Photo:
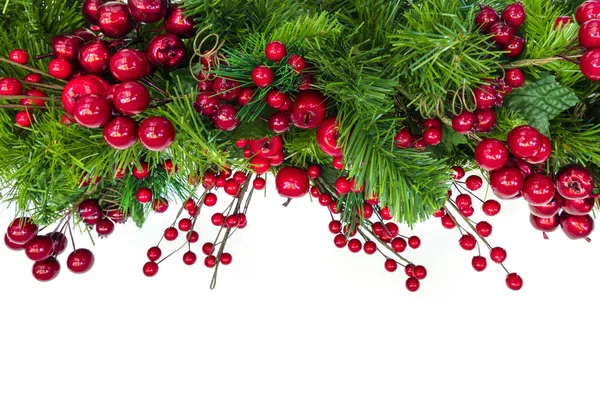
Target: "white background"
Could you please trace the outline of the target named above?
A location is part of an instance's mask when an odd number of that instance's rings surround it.
[[[598,328],[600,272],[594,254],[599,239],[591,243],[569,241],[558,230],[547,242],[530,226],[524,201],[504,202],[502,214],[488,221],[495,225],[491,241],[508,249],[507,267],[523,276],[524,288],[516,293],[505,287],[503,270],[493,263],[481,274],[470,268],[471,253],[459,250],[457,231],[444,230],[436,219],[414,229],[424,244],[408,256],[427,267],[429,274],[416,294],[405,290],[403,271],[385,272],[382,258],[335,249],[328,229],[329,213],[306,197],[283,209],[282,200],[271,191],[267,198],[255,197],[249,211],[249,226],[235,235],[226,249],[233,254],[233,264],[222,268],[216,291],[208,290],[212,271],[202,266],[185,267],[178,256],[162,264],[158,276],[146,279],[141,272],[147,248],[154,245],[177,211],[174,207],[161,216],[153,216],[143,231],[130,224],[118,226],[115,234],[95,246],[96,266],[86,275],[71,274],[65,266],[56,280],[44,284],[33,279],[27,257],[0,247],[0,403],[303,403],[600,403]],[[203,223],[197,249],[212,236],[213,227]],[[13,210],[5,207],[0,215],[2,230],[11,222]],[[87,236],[78,235],[79,246],[90,245]]]

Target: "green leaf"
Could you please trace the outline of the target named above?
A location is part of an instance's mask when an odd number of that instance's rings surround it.
[[[523,87],[515,89],[506,97],[505,103],[505,107],[518,112],[528,121],[529,125],[533,126],[546,135],[549,135],[549,120],[554,118],[562,112],[574,106],[579,102],[579,98],[570,90],[562,86],[556,82],[555,76],[551,75],[543,75],[539,80],[526,83]]]

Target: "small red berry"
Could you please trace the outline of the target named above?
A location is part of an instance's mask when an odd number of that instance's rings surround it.
[[[396,261],[393,259],[389,258],[385,261],[384,265],[385,269],[389,272],[393,272],[397,270],[398,265]]]
[[[506,250],[505,250],[501,247],[493,247],[490,252],[490,256],[493,262],[500,263],[504,262],[507,256]]]

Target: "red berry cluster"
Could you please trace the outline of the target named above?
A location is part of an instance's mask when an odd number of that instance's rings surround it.
[[[594,206],[594,201],[591,196],[594,188],[593,176],[586,168],[576,165],[565,166],[553,178],[547,175],[543,165],[550,156],[552,149],[549,139],[530,126],[519,126],[510,131],[507,138],[507,148],[501,141],[494,139],[485,139],[475,147],[475,158],[479,166],[490,173],[489,180],[491,188],[495,195],[503,199],[523,198],[528,202],[532,213],[531,222],[536,229],[546,232],[554,231],[560,224],[564,233],[570,238],[575,239],[588,238],[594,227],[593,219],[588,214]],[[567,206],[562,213],[559,217],[560,206]],[[509,150],[513,157],[509,159]]]
[[[35,279],[42,281],[49,281],[57,277],[60,271],[60,263],[57,258],[60,255],[67,249],[68,244],[68,240],[64,233],[69,220],[59,231],[59,227],[54,231],[44,235],[38,235],[39,230],[38,227],[31,218],[23,217],[14,220],[8,227],[4,237],[4,242],[7,247],[14,251],[24,251],[27,257],[34,262],[32,269],[32,273]],[[83,273],[88,271],[94,265],[94,256],[91,251],[84,249],[75,249],[69,255],[67,259],[67,266],[73,273]]]
[[[463,181],[466,174],[462,167],[456,166],[452,176],[454,180],[453,186],[458,193],[452,200],[453,192],[449,190],[448,202],[445,208],[441,209],[433,215],[440,219],[441,225],[447,229],[458,229],[460,234],[458,243],[461,248],[467,251],[471,251],[477,248],[477,254],[472,259],[471,264],[476,271],[481,272],[487,268],[487,259],[481,254],[481,243],[487,248],[492,261],[502,266],[507,273],[506,284],[511,290],[519,290],[522,286],[522,279],[517,273],[509,273],[503,264],[507,256],[506,250],[500,246],[492,247],[487,239],[492,233],[493,228],[491,224],[484,220],[476,222],[471,219],[475,212],[473,205],[473,197],[480,203],[482,212],[489,217],[497,216],[501,209],[501,204],[492,198],[484,201],[475,194],[483,185],[483,179],[477,175],[470,175]]]
[[[147,276],[154,276],[158,271],[160,263],[172,255],[161,260],[162,252],[160,246],[161,240],[174,241],[179,237],[179,231],[186,233],[184,244],[177,249],[176,252],[187,246],[187,251],[182,255],[183,262],[187,265],[195,265],[198,256],[192,250],[192,245],[198,242],[200,238],[198,232],[194,230],[202,206],[211,207],[215,206],[218,200],[215,190],[222,189],[225,193],[235,198],[223,212],[214,213],[211,217],[211,223],[220,229],[214,241],[204,243],[201,249],[205,256],[204,265],[209,268],[215,268],[215,274],[219,264],[228,265],[232,262],[232,255],[223,249],[234,231],[245,228],[247,224],[246,210],[251,196],[250,192],[246,199],[246,204],[242,208],[242,202],[251,179],[242,171],[233,172],[228,169],[223,169],[217,173],[207,170],[202,177],[202,184],[205,190],[199,199],[190,198],[185,202],[182,210],[178,214],[171,226],[167,228],[158,244],[148,250],[147,255],[149,260],[143,267],[143,273]],[[258,177],[253,180],[254,188],[262,188],[266,184],[259,185],[262,178]],[[184,209],[188,213],[188,217],[180,218]],[[213,277],[213,282],[217,278]]]
[[[148,117],[139,124],[131,117],[145,111],[150,106],[150,93],[143,83],[151,85],[149,77],[155,68],[175,69],[185,61],[185,46],[181,38],[190,37],[194,32],[193,21],[184,16],[179,6],[168,6],[167,0],[134,0],[126,4],[114,1],[88,0],[83,2],[83,14],[90,23],[95,24],[92,29],[103,34],[97,36],[94,32],[84,28],[76,29],[70,33],[53,37],[51,43],[53,59],[48,63],[48,73],[55,78],[68,81],[64,87],[61,99],[66,113],[63,117],[63,123],[68,124],[75,122],[87,128],[103,128],[103,135],[109,145],[117,149],[128,149],[139,139],[146,148],[153,151],[162,151],[172,143],[175,137],[175,129],[167,119],[160,117]],[[151,39],[144,51],[127,47],[125,37],[131,34],[136,24],[157,22],[163,19],[166,32]],[[35,88],[24,92],[21,82],[13,78],[0,79],[0,95],[9,96],[29,95],[33,97],[20,99],[21,105],[43,107],[46,99],[46,93]],[[30,109],[17,114],[16,121],[19,126],[30,126],[32,119]],[[29,58],[25,51],[15,50],[10,54],[11,60],[26,64]],[[29,75],[24,79],[25,85],[34,86],[42,80],[38,75]]]
[[[482,5],[480,10],[475,17],[475,24],[484,32],[491,35],[491,39],[502,49],[505,51],[506,56],[514,58],[519,56],[523,52],[525,45],[525,39],[516,35],[518,28],[525,22],[526,16],[525,10],[521,2],[517,2],[509,5],[504,8],[500,15],[491,7]]]
[[[600,1],[586,1],[577,8],[575,17],[578,24],[580,24],[578,35],[579,39],[579,43],[586,51],[579,61],[579,66],[582,74],[587,78],[594,81],[600,81]]]
[[[415,139],[409,128],[403,128],[397,132],[394,138],[394,146],[400,149],[411,148],[415,148],[422,151],[428,146],[434,146],[440,144],[443,138],[442,129],[442,123],[437,119],[433,118],[424,120],[422,124],[423,128],[421,136]]]

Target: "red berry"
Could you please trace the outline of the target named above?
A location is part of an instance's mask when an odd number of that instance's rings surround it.
[[[530,126],[518,126],[511,130],[507,138],[508,147],[512,154],[520,158],[526,158],[531,157],[537,153],[541,147],[543,135],[534,128]]]
[[[468,111],[464,111],[458,115],[454,116],[452,123],[452,127],[454,131],[460,134],[465,134],[471,132],[474,128],[477,121],[477,116],[473,113]]]
[[[344,168],[345,167],[341,156],[336,156],[338,157],[334,157],[332,163],[333,168],[339,171],[343,170]]]
[[[210,255],[206,257],[204,261],[205,266],[209,268],[212,268],[216,266],[216,257],[212,255]]]
[[[27,257],[31,260],[36,261],[42,261],[52,256],[54,249],[54,244],[52,239],[48,236],[36,236],[30,241],[25,245],[25,253]]]
[[[595,199],[590,197],[586,198],[578,199],[565,199],[562,206],[563,210],[568,213],[574,215],[585,215],[589,213],[593,210],[595,203]]]
[[[90,250],[86,249],[77,249],[72,252],[69,256],[67,260],[67,265],[68,269],[75,273],[84,273],[90,270],[95,262],[95,258],[93,254]]]
[[[117,150],[125,150],[132,146],[137,142],[138,136],[138,124],[132,119],[125,116],[117,116],[106,124],[103,129],[103,136],[107,144]]]
[[[492,108],[487,110],[477,110],[475,113],[476,118],[475,131],[479,133],[484,133],[491,132],[495,126],[497,121],[496,114]]]
[[[487,266],[487,261],[485,257],[481,256],[474,256],[472,259],[472,267],[477,271],[483,271]]]
[[[152,65],[161,68],[172,70],[182,65],[186,58],[185,45],[182,40],[173,34],[168,33],[164,34],[158,35],[151,39],[147,48],[147,56]]]
[[[585,22],[579,29],[579,41],[580,45],[588,49],[592,49],[600,47],[600,20],[596,19],[592,19]]]
[[[464,249],[467,250],[472,250],[477,246],[477,242],[474,236],[470,234],[466,234],[461,237],[459,241],[459,245]]]
[[[560,29],[568,24],[573,23],[573,17],[569,16],[560,16],[555,19],[553,27],[555,30]]]
[[[71,75],[73,68],[71,64],[67,59],[61,58],[57,58],[49,62],[48,67],[48,71],[50,75],[56,78],[61,79],[66,79]]]
[[[24,78],[24,81],[34,83],[41,83],[43,80],[41,75],[34,73],[29,73],[31,74],[27,74]]]
[[[351,252],[356,253],[360,252],[362,248],[362,243],[360,240],[353,238],[348,241],[348,248]]]
[[[420,247],[421,243],[421,241],[419,237],[417,236],[410,236],[408,240],[408,244],[411,248],[416,249]]]
[[[45,100],[38,98],[24,98],[20,100],[19,99],[19,104],[25,106],[44,106],[45,104]],[[35,97],[46,97],[47,95],[42,91],[34,89],[30,89],[25,92],[24,95],[27,95]]]
[[[406,281],[405,285],[408,291],[409,290],[411,292],[415,292],[419,289],[420,285],[420,281],[415,277],[409,277]]]
[[[150,262],[145,263],[143,267],[143,271],[144,275],[148,277],[152,277],[156,275],[158,271],[159,267],[157,263],[152,261],[148,261]]]
[[[480,11],[476,14],[475,19],[475,23],[482,31],[487,32],[492,24],[499,21],[499,16],[497,12],[492,8],[487,6],[481,5],[480,7]]]
[[[489,28],[489,32],[492,36],[491,39],[499,45],[507,45],[514,35],[516,31],[516,28],[503,22],[497,22],[492,24]]]
[[[238,127],[240,120],[236,117],[238,110],[235,106],[226,104],[222,104],[219,108],[217,112],[213,117],[213,122],[217,128],[223,131],[232,131]]]
[[[211,220],[212,224],[216,226],[223,226],[223,225],[225,222],[225,218],[223,214],[221,213],[216,213],[212,215]]]
[[[518,27],[523,24],[526,18],[525,10],[521,2],[511,4],[505,7],[501,15],[502,20],[513,27]]]
[[[496,170],[505,166],[508,160],[508,151],[501,141],[494,139],[484,139],[476,146],[474,154],[477,164],[482,168],[488,171]]]
[[[206,255],[208,256],[209,255],[214,251],[214,247],[213,243],[208,242],[202,245],[202,252]]]
[[[590,215],[571,215],[565,212],[561,212],[559,219],[561,228],[567,237],[573,240],[581,239],[585,239],[591,234],[595,227],[594,220]]]
[[[553,216],[548,218],[538,217],[530,213],[530,222],[533,227],[538,230],[544,232],[553,232],[560,224],[559,216],[557,213]]]
[[[403,129],[396,133],[396,134],[394,138],[394,145],[398,148],[402,149],[405,148],[409,148],[413,142],[413,138],[411,134],[409,129],[405,128],[403,128]]]
[[[89,74],[103,74],[109,70],[111,54],[106,41],[101,40],[94,40],[84,45],[79,52],[78,61],[80,66]]]
[[[9,55],[9,59],[14,62],[16,63],[23,64],[23,65],[28,63],[29,59],[29,54],[24,50],[20,49],[16,49],[12,51],[11,51]]]
[[[265,49],[266,58],[273,62],[278,62],[282,60],[287,54],[286,48],[283,43],[275,41],[268,43]]]
[[[254,189],[259,190],[260,190],[264,189],[266,185],[266,181],[265,179],[261,177],[258,177],[253,180],[253,185]]]
[[[424,279],[427,275],[427,271],[425,267],[421,265],[417,265],[412,269],[412,273],[414,277],[420,280]]]
[[[23,87],[20,81],[11,77],[8,77],[0,79],[0,95],[9,96],[21,95],[23,92]]]
[[[168,201],[167,201],[163,199],[155,199],[153,203],[153,210],[157,213],[163,213],[167,211],[169,204],[168,206]]]
[[[197,257],[195,253],[191,251],[187,251],[189,252],[184,253],[183,257],[183,261],[185,265],[189,265],[190,266],[196,263]]]
[[[428,145],[434,146],[440,144],[442,140],[442,130],[438,128],[428,128],[430,129],[426,129],[423,133],[423,138],[424,142]]]
[[[481,221],[476,224],[476,230],[478,235],[482,237],[488,237],[491,235],[492,231],[492,225],[485,221]]]
[[[179,233],[177,229],[174,227],[170,227],[166,229],[164,233],[164,238],[169,241],[173,241],[174,240],[178,237]]]
[[[288,118],[286,112],[275,112],[270,116],[268,123],[270,129],[274,132],[279,134],[286,132],[289,128],[291,123]]]
[[[150,117],[143,120],[139,127],[138,134],[140,141],[145,148],[152,151],[163,151],[171,145],[175,138],[175,129],[172,123],[167,118],[156,116],[154,117]]]
[[[259,65],[254,68],[251,73],[252,80],[255,85],[260,88],[267,87],[272,84],[274,75],[272,70],[268,67],[264,65]]]
[[[343,234],[339,234],[334,237],[334,244],[339,248],[343,248],[345,247],[347,243],[346,236],[342,235]]]
[[[440,120],[433,118],[429,119],[426,119],[423,123],[423,127],[427,129],[428,128],[437,128],[441,129],[442,128],[442,124]]]
[[[515,273],[511,273],[507,275],[506,280],[506,284],[509,289],[516,291],[520,290],[522,288],[523,282],[522,278],[517,274]]]
[[[495,247],[490,250],[490,258],[496,263],[502,263],[506,260],[507,255],[506,251],[501,247]]]
[[[490,186],[495,195],[500,198],[507,199],[512,198],[520,194],[524,185],[524,181],[522,173],[516,168],[507,166],[492,172],[490,176]]]
[[[218,97],[214,93],[210,91],[206,91],[199,93],[193,105],[196,111],[204,116],[211,117],[215,115],[219,110],[222,104]]]
[[[295,126],[301,129],[312,129],[318,126],[324,120],[327,108],[327,103],[323,94],[314,90],[306,90],[298,93],[294,102],[290,110],[290,120]]]
[[[112,75],[118,80],[122,82],[139,80],[145,76],[149,68],[149,61],[145,53],[135,50],[127,48],[124,48],[115,53],[110,59],[110,70]]]
[[[575,16],[577,23],[581,25],[587,21],[592,19],[596,19],[600,18],[600,1],[592,0],[590,1],[585,1],[577,8]]]
[[[32,124],[33,118],[33,114],[29,111],[25,110],[27,111],[21,111],[16,114],[15,119],[15,123],[20,126],[23,127],[30,127]]]
[[[333,157],[338,157],[342,155],[343,149],[338,144],[339,133],[338,130],[338,126],[336,122],[336,117],[331,117],[324,120],[319,126],[317,130],[316,140],[320,149],[326,154]]]
[[[190,38],[194,36],[196,32],[194,20],[184,14],[183,8],[180,5],[172,4],[166,13],[163,24],[166,31],[181,38]]]
[[[306,66],[307,64],[305,59],[299,55],[294,54],[293,56],[292,54],[288,60],[288,63],[296,73],[301,74]]]
[[[482,211],[488,216],[494,216],[498,214],[499,213],[501,209],[501,205],[498,201],[494,200],[488,200],[483,203],[482,207]]]
[[[579,62],[581,71],[584,76],[589,79],[595,81],[600,81],[600,49],[593,49],[586,52],[581,58]]]
[[[96,225],[96,230],[99,236],[106,237],[113,233],[114,231],[114,224],[111,220],[107,218],[102,218]]]
[[[523,72],[521,70],[517,69],[508,69],[505,74],[505,78],[506,84],[514,88],[518,88],[523,86],[525,82],[525,76]]]
[[[385,261],[384,265],[385,269],[389,272],[393,272],[397,270],[398,265],[396,261],[393,259],[389,258]]]
[[[374,254],[377,250],[377,247],[375,242],[368,240],[370,241],[366,241],[363,246],[363,249],[366,254],[370,255]]]
[[[535,173],[527,177],[524,183],[523,190],[522,189],[523,198],[531,205],[546,205],[552,201],[555,195],[555,189],[554,182],[548,177],[542,174]]]
[[[224,78],[219,77],[214,80],[213,87],[213,92],[220,98],[227,101],[231,101],[236,100],[242,91],[240,83],[232,79]]]
[[[566,199],[580,199],[588,197],[593,192],[594,186],[594,181],[592,173],[586,168],[580,165],[572,164],[564,167],[556,174],[555,181],[556,189],[561,196]]]
[[[465,209],[472,206],[472,199],[470,195],[466,194],[461,194],[456,197],[456,198],[455,202],[457,207],[461,210]]]
[[[49,281],[55,278],[59,275],[60,269],[60,263],[54,257],[50,257],[42,261],[35,262],[32,268],[32,273],[35,279],[42,282]]]
[[[335,182],[335,188],[338,195],[344,195],[350,192],[351,187],[350,185],[350,181],[345,177],[339,177]]]
[[[151,247],[147,252],[147,256],[149,260],[154,261],[154,262],[159,260],[162,255],[162,253],[161,249],[157,246],[153,247]]]
[[[221,264],[226,265],[227,265],[231,264],[232,260],[232,255],[229,253],[223,253],[220,258],[220,260]]]
[[[486,110],[492,108],[496,105],[497,94],[494,87],[491,85],[483,85],[478,87],[473,90],[475,101],[476,109],[481,110]]]
[[[468,189],[472,191],[475,191],[481,188],[483,184],[483,181],[481,177],[477,175],[471,175],[466,179],[465,184]]]
[[[340,221],[336,220],[332,220],[329,224],[329,229],[331,233],[336,234],[337,234],[341,232],[342,225]]]

